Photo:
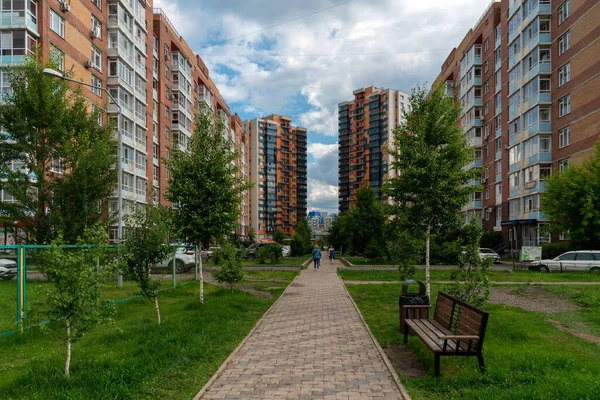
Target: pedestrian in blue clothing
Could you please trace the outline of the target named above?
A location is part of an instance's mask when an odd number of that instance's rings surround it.
[[[329,250],[329,255],[330,263],[334,263],[333,262],[335,259],[335,252],[334,247],[330,247]]]
[[[318,246],[318,245],[315,244],[313,250],[312,249],[312,254],[314,265],[314,270],[318,270],[320,266],[321,255],[321,251]]]

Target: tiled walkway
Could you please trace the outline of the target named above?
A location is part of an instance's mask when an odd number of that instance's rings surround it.
[[[336,273],[337,262],[332,265],[324,261],[319,271],[313,271],[312,265],[297,278],[238,350],[199,394],[197,398],[212,399],[404,399],[395,371],[391,372],[348,295],[343,283]]]

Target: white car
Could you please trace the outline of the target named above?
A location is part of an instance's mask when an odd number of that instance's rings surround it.
[[[10,280],[16,276],[17,272],[17,265],[15,261],[7,259],[0,259],[0,281],[5,280]]]
[[[553,259],[547,259],[533,262],[532,265],[537,268],[542,272],[584,272],[589,271],[596,272],[600,272],[600,251],[596,250],[583,250],[581,251],[575,251],[567,252]]]
[[[500,256],[495,252],[491,249],[487,248],[480,248],[479,251],[479,255],[482,260],[485,259],[492,259],[494,263],[499,263],[500,261]]]
[[[189,249],[182,247],[177,247],[175,255],[175,265],[176,273],[180,273],[187,272],[195,266],[195,254],[193,249]],[[172,257],[169,257],[161,263],[156,266],[159,268],[167,268],[170,272],[170,268],[172,268]]]

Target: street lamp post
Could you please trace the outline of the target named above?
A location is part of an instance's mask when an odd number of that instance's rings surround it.
[[[118,218],[117,241],[120,241],[122,236],[123,224],[122,205],[123,201],[122,196],[122,162],[121,158],[122,148],[122,137],[118,130],[118,125],[117,128],[118,150],[117,156],[118,156],[117,164],[118,182],[117,199],[118,203],[117,206]],[[111,102],[117,106],[119,116],[121,113],[121,107],[114,97],[110,93],[106,88],[70,78],[60,72],[50,68],[46,68],[41,71],[45,74],[67,81],[75,83],[80,85],[99,89],[106,93]],[[122,287],[122,276],[120,274],[118,280],[118,286]]]

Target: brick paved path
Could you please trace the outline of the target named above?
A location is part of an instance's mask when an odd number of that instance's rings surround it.
[[[216,399],[404,399],[396,375],[392,375],[347,293],[342,281],[335,272],[340,263],[331,264],[324,261],[319,271],[313,271],[312,265],[299,276],[238,350],[199,394],[196,398]]]

